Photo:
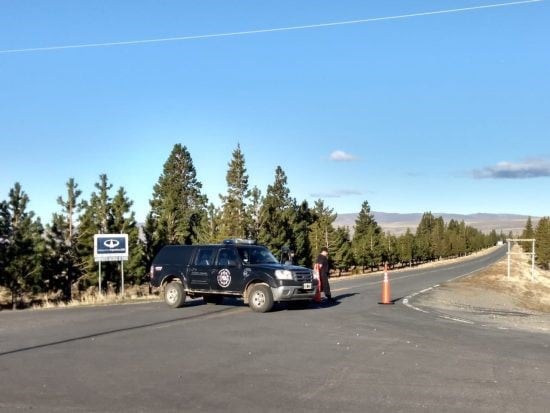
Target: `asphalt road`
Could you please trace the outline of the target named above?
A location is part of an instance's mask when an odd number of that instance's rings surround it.
[[[192,301],[183,309],[171,310],[161,302],[153,303],[38,311],[0,312],[0,412],[38,411],[43,412],[175,412],[187,411],[228,412],[304,412],[547,412],[550,408],[550,340],[548,334],[528,333],[469,324],[414,310],[414,297],[404,306],[402,298],[439,283],[474,271],[489,264],[506,252],[502,248],[491,255],[462,264],[429,270],[390,274],[392,295],[397,300],[395,305],[380,305],[381,276],[333,280],[333,294],[339,299],[338,303],[305,309],[282,306],[267,314],[254,313],[237,300],[229,300],[218,306],[204,305],[201,300]]]

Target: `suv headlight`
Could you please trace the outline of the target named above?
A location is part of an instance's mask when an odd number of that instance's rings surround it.
[[[276,278],[280,279],[281,280],[291,280],[293,279],[293,275],[292,271],[286,270],[276,270],[275,273]]]

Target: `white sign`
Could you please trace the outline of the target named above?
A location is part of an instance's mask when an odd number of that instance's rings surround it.
[[[95,261],[117,261],[128,260],[129,253],[128,244],[128,234],[94,234],[94,257]]]

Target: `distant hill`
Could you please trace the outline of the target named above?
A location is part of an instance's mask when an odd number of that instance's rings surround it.
[[[525,226],[528,216],[515,214],[498,214],[482,213],[463,215],[464,214],[442,213],[431,213],[437,218],[441,216],[446,224],[452,219],[459,221],[464,221],[466,224],[478,229],[484,233],[488,233],[494,229],[498,233],[503,232],[506,236],[511,231],[517,235],[521,234]],[[384,231],[397,235],[405,233],[408,227],[414,233],[422,217],[423,213],[405,213],[407,214],[381,212],[373,211],[374,217]],[[352,232],[358,213],[350,213],[346,214],[338,214],[337,218],[334,224],[337,227],[349,227]],[[533,227],[538,223],[539,217],[532,217]]]

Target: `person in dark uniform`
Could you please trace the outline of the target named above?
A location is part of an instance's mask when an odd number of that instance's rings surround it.
[[[332,298],[330,289],[329,278],[329,271],[328,250],[326,247],[322,247],[320,253],[317,258],[316,263],[319,267],[319,276],[321,281],[322,289],[326,298],[330,301],[336,301]]]

